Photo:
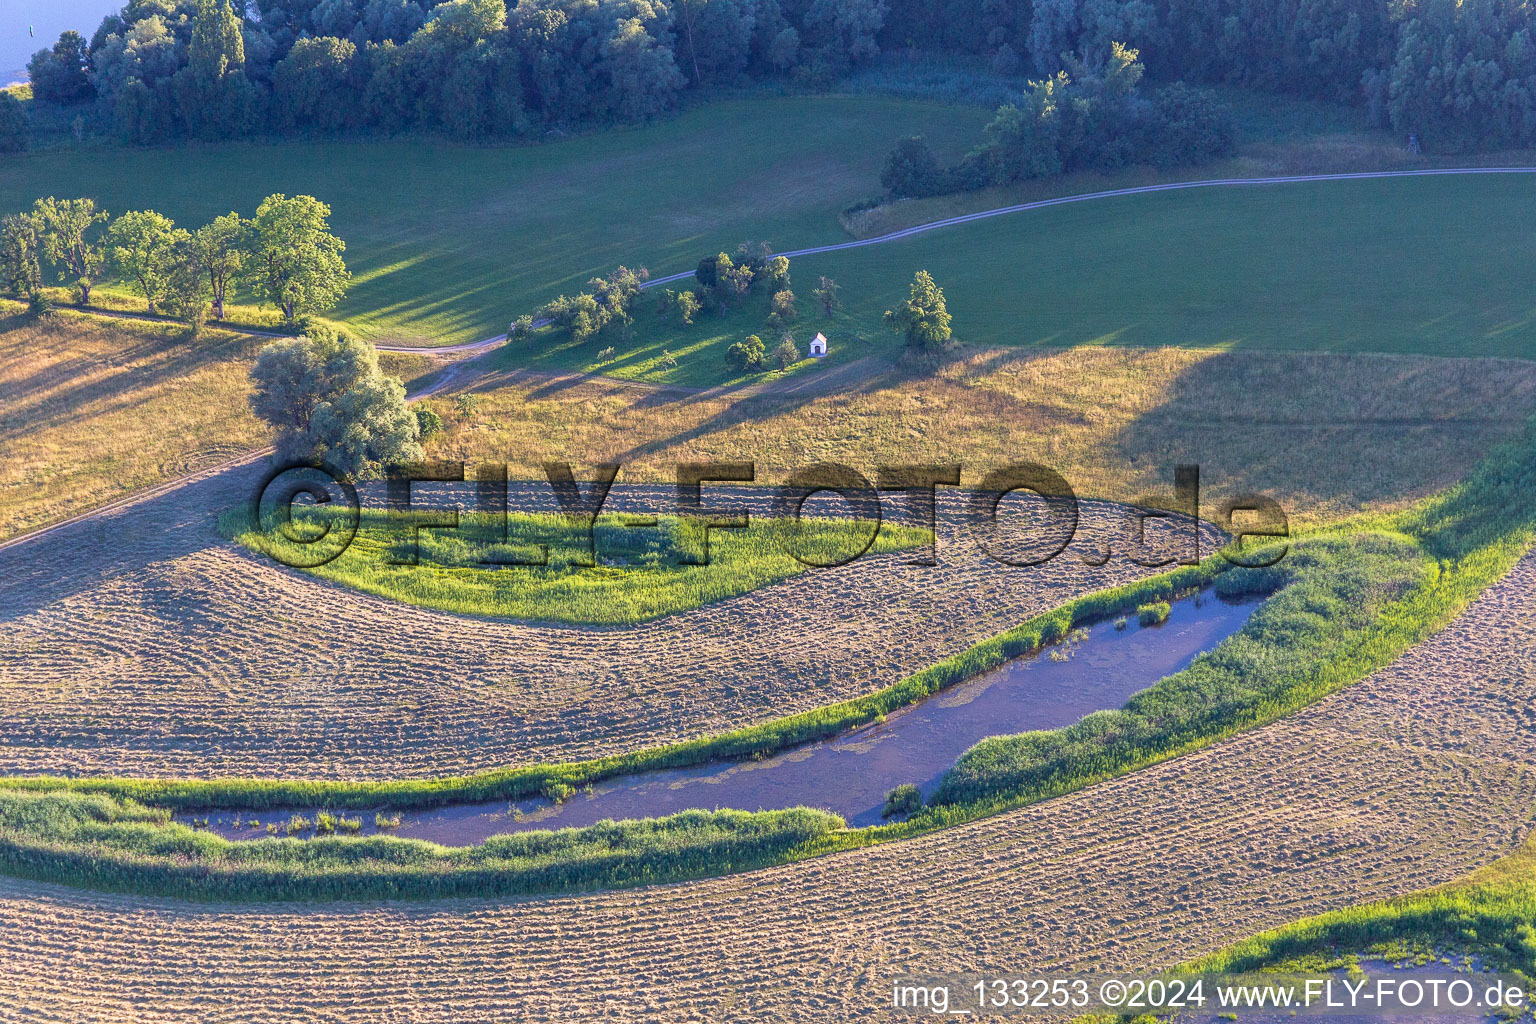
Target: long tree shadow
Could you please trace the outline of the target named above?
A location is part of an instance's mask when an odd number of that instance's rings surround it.
[[[1246,351],[1212,353],[1185,364],[1155,404],[1117,429],[1103,444],[1104,457],[1130,467],[1155,467],[1166,476],[1179,463],[1201,465],[1203,510],[1208,514],[1223,496],[1265,492],[1281,501],[1300,500],[1329,518],[1378,507],[1397,507],[1450,486],[1500,442],[1514,435],[1536,407],[1536,374],[1524,373],[1520,382],[1490,372],[1486,361],[1347,354]]]
[[[0,621],[13,621],[118,579],[129,580],[151,565],[171,561],[222,543],[216,527],[219,513],[248,498],[268,466],[262,458],[254,464],[231,469],[119,509],[92,516],[0,550]]]
[[[799,390],[762,392],[743,389],[703,392],[684,399],[682,404],[705,404],[726,400],[726,407],[690,427],[667,436],[643,442],[617,454],[614,460],[622,463],[637,460],[769,415],[780,415],[796,411],[819,399],[831,396],[854,397],[896,386],[915,375],[916,371],[905,371],[885,364],[884,368],[867,377],[850,379],[842,386],[807,388]],[[642,399],[635,407],[645,408]],[[652,396],[651,401],[660,401],[659,396]]]
[[[134,340],[125,347],[100,356],[76,356],[39,369],[31,375],[0,386],[5,411],[0,416],[0,439],[11,439],[33,431],[41,423],[58,426],[76,422],[85,416],[85,408],[92,407],[90,416],[130,406],[136,402],[135,393],[188,375],[218,362],[247,356],[261,343],[241,336],[196,342],[178,331],[153,338]],[[110,371],[62,388],[57,385],[73,376],[90,374],[107,365]],[[134,334],[122,333],[121,337],[133,339]],[[68,330],[63,326],[44,329]]]

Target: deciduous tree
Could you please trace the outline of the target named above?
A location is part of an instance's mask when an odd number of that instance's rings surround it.
[[[157,302],[163,295],[173,268],[175,248],[181,238],[172,220],[152,210],[126,212],[114,220],[109,227],[105,240],[112,264],[120,274],[133,280],[138,286],[151,314],[158,313]]]
[[[759,370],[764,367],[766,359],[765,345],[759,336],[753,334],[731,345],[726,351],[726,362],[731,368],[740,372]]]
[[[225,315],[225,301],[231,286],[241,273],[247,257],[248,225],[235,211],[217,218],[193,233],[191,243],[196,264],[207,279],[213,318],[222,320]]]
[[[834,279],[826,276],[820,276],[818,287],[812,291],[813,296],[822,307],[824,315],[830,316],[837,310],[841,308],[840,287]]]
[[[254,413],[274,428],[277,461],[319,462],[350,478],[367,476],[382,463],[403,463],[421,460],[418,420],[406,403],[402,382],[380,372],[374,347],[342,333],[325,328],[313,328],[307,336],[275,342],[262,350],[251,372],[254,388],[249,402]]]
[[[885,322],[895,330],[905,333],[908,345],[921,350],[927,350],[941,346],[951,338],[951,317],[948,313],[943,292],[925,269],[916,273],[911,286],[909,298],[894,310],[887,310],[884,315]]]
[[[773,353],[774,361],[778,369],[782,370],[800,360],[801,355],[795,340],[791,334],[786,333],[783,337]]]
[[[38,257],[39,245],[34,218],[24,214],[11,214],[0,218],[0,285],[14,297],[31,300],[41,293],[41,274]]]
[[[33,55],[28,64],[29,81],[32,85],[34,99],[45,102],[65,104],[87,99],[95,92],[87,74],[88,56],[88,43],[80,33],[71,30],[63,32],[51,49],[40,50]]]
[[[262,201],[249,225],[250,255],[247,274],[256,295],[279,309],[290,324],[303,314],[324,312],[334,307],[344,295],[350,279],[342,254],[346,245],[329,231],[330,207],[311,196],[300,195],[289,198],[279,192]]]
[[[88,240],[87,236],[96,224],[109,219],[107,212],[98,210],[94,200],[86,198],[61,200],[50,197],[36,201],[33,211],[42,251],[46,259],[58,267],[65,280],[77,290],[81,304],[88,304],[93,286],[105,257],[103,247],[99,242]]]
[[[686,326],[691,326],[694,318],[702,306],[692,290],[680,292],[677,298],[677,306],[682,324]]]
[[[194,234],[178,229],[174,235],[166,273],[161,305],[166,312],[188,323],[194,336],[200,331],[208,316],[212,287]]]
[[[14,94],[8,91],[0,91],[0,152],[18,152],[26,150],[30,143],[30,122],[26,112],[21,103]]]

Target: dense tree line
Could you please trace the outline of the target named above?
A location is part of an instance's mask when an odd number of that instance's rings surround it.
[[[93,102],[96,114],[126,141],[143,143],[180,138],[218,138],[270,131],[316,133],[423,129],[470,137],[524,134],[577,123],[644,119],[672,107],[685,87],[740,84],[755,76],[785,73],[827,79],[874,53],[885,7],[877,0],[521,0],[509,9],[503,0],[137,0],[104,20],[89,41],[69,31],[50,49],[37,52],[28,67],[36,99],[50,104]]]
[[[256,133],[430,130],[467,137],[528,134],[581,123],[641,120],[675,106],[684,91],[779,77],[824,84],[884,49],[922,49],[984,56],[999,73],[1052,81],[1074,55],[1089,68],[1102,68],[1116,42],[1140,52],[1163,82],[1229,83],[1368,106],[1377,123],[1420,135],[1424,146],[1440,150],[1528,144],[1536,138],[1536,6],[1526,0],[832,0],[517,0],[510,8],[504,0],[134,0],[89,36],[67,31],[28,66],[35,96],[43,104],[88,104],[97,122],[132,142],[239,136]],[[0,108],[0,147],[15,137],[15,111]]]
[[[888,156],[881,182],[895,198],[919,197],[973,189],[1084,169],[1107,170],[1134,163],[1164,166],[1207,161],[1231,151],[1235,133],[1229,110],[1204,90],[1191,89],[1178,82],[1145,96],[1137,89],[1144,70],[1137,53],[1115,42],[1101,67],[1091,68],[1073,54],[1064,54],[1065,67],[1049,78],[1033,82],[1021,103],[1003,105],[984,130],[982,140],[955,166],[943,167],[919,137],[901,139]]]
[[[128,211],[113,219],[91,199],[38,199],[29,211],[0,217],[0,290],[38,305],[48,277],[69,288],[84,306],[103,273],[109,271],[140,293],[150,314],[167,313],[199,326],[210,312],[215,319],[224,319],[226,302],[237,286],[281,312],[287,324],[330,309],[343,297],[350,278],[343,259],[344,243],[329,232],[330,207],[312,197],[274,194],[266,198],[249,220],[232,211],[195,230],[179,229],[172,220],[153,210]]]

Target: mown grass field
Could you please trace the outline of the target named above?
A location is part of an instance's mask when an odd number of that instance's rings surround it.
[[[456,530],[422,529],[414,536],[405,518],[377,509],[362,509],[355,538],[340,556],[309,571],[326,580],[412,605],[470,615],[606,625],[642,622],[747,592],[801,573],[809,567],[790,552],[822,565],[849,558],[867,544],[869,553],[884,553],[926,543],[928,534],[908,527],[806,518],[798,527],[784,519],[755,519],[746,529],[711,531],[708,565],[686,565],[683,560],[702,558],[699,531],[683,531],[674,518],[662,518],[652,527],[631,527],[622,517],[602,516],[594,525],[590,553],[582,531],[553,515],[512,514],[502,523],[480,512],[462,515]],[[284,564],[301,564],[311,549],[287,541],[270,523],[254,524],[246,507],[228,513],[220,523],[243,546],[284,559]],[[319,537],[340,523],[327,509],[294,510],[295,527]],[[486,561],[504,560],[506,572]],[[589,554],[596,564],[579,565]],[[547,565],[526,564],[543,558]]]
[[[675,1019],[702,1022],[727,1018],[888,1020],[890,977],[973,963],[978,951],[992,951],[1019,970],[1050,971],[1072,962],[1124,974],[1188,960],[1289,920],[1443,884],[1511,850],[1532,801],[1532,734],[1520,724],[1533,684],[1526,673],[1487,678],[1488,659],[1509,665],[1523,657],[1536,565],[1528,558],[1452,626],[1349,692],[1225,743],[1060,798],[966,826],[820,860],[687,884],[546,899],[338,904],[200,905],[0,879],[0,960],[22,1015],[79,1022],[170,1006],[150,1019],[169,1021],[193,1002],[250,1022],[292,1011],[386,1019],[424,978],[462,1005],[501,1006],[516,998],[520,1020],[568,1020],[572,990],[618,992],[602,1009],[613,1020],[649,1021],[663,1005]],[[825,984],[830,965],[853,979],[811,1005],[802,995]],[[67,950],[78,973],[61,977],[56,950]],[[295,951],[314,958],[314,968],[294,972]]]
[[[270,192],[310,193],[333,206],[332,230],[347,242],[354,287],[334,314],[371,339],[440,344],[477,340],[502,332],[512,318],[621,264],[659,269],[692,266],[702,254],[764,237],[780,247],[840,240],[837,212],[878,189],[879,169],[894,138],[920,133],[951,158],[967,148],[988,115],[985,110],[876,98],[781,98],[713,103],[653,126],[615,130],[532,146],[471,146],[442,142],[231,144],[167,149],[35,152],[0,164],[0,210],[22,209],[39,196],[91,196],[113,214],[149,206],[190,227],[234,209],[248,216]]]
[[[1521,500],[1536,473],[1535,430],[1485,459],[1465,481],[1363,531],[1302,540],[1277,568],[1233,569],[1218,554],[1166,574],[1081,597],[863,699],[691,745],[635,753],[632,761],[665,763],[674,758],[753,754],[886,712],[1066,635],[1075,627],[1212,581],[1223,594],[1280,591],[1243,629],[1185,669],[1133,697],[1122,710],[1098,712],[1067,728],[986,739],[970,749],[944,778],[929,808],[902,822],[857,831],[787,822],[791,837],[765,846],[775,859],[792,860],[922,834],[1072,791],[1190,752],[1292,713],[1385,668],[1449,624],[1529,549],[1536,527]],[[252,807],[283,803],[285,786],[330,798],[435,802],[451,795],[512,797],[531,784],[579,785],[622,767],[591,762],[412,784],[263,783],[258,781],[8,780],[9,787],[60,792],[56,804],[19,797],[0,807],[0,858],[11,871],[30,877],[165,894],[279,898],[301,895],[438,895],[443,873],[477,879],[481,866],[459,865],[408,881],[396,877],[396,867],[411,854],[431,855],[424,844],[384,837],[334,841],[336,854],[353,866],[311,890],[319,863],[291,840],[264,840],[249,848],[255,856],[272,855],[272,877],[245,878],[231,845],[217,838],[204,842],[183,826],[148,824],[140,810],[82,801],[77,794],[97,792],[195,804],[201,791],[209,803]],[[738,850],[684,842],[648,851],[646,881],[736,870]],[[594,828],[545,834],[584,847]],[[486,868],[486,879],[501,891],[509,868]],[[198,869],[177,869],[189,857]]]
[[[1252,937],[1184,966],[1192,971],[1221,972],[1323,970],[1356,963],[1365,956],[1426,963],[1454,953],[1461,957],[1477,957],[1485,969],[1517,972],[1529,979],[1536,975],[1536,839],[1529,838],[1517,850],[1459,880],[1426,891],[1306,918]]]

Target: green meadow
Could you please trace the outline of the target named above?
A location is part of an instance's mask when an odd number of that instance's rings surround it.
[[[1536,353],[1536,300],[1521,269],[1536,263],[1536,236],[1523,226],[1536,211],[1536,174],[1333,181],[1200,189],[1098,200],[1005,216],[940,230],[896,242],[793,260],[797,281],[830,274],[841,283],[849,314],[872,334],[880,313],[900,298],[915,269],[927,269],[945,291],[957,338],[978,345],[1063,347],[1094,344],[1344,351],[1529,358]]]
[[[623,264],[665,272],[692,266],[702,254],[764,237],[780,248],[840,241],[839,210],[878,191],[880,169],[893,140],[904,134],[923,134],[939,152],[955,158],[969,146],[988,117],[987,110],[871,97],[793,97],[714,102],[651,126],[611,130],[533,145],[477,146],[434,140],[260,144],[238,143],[156,149],[56,150],[9,156],[0,164],[0,212],[25,208],[38,196],[92,196],[111,214],[148,207],[191,227],[234,209],[248,216],[270,192],[311,193],[333,207],[332,230],[345,241],[354,286],[334,315],[371,340],[437,345],[477,340],[505,331],[510,319]]]
[[[762,238],[781,251],[848,240],[837,213],[876,192],[885,152],[900,134],[922,134],[942,156],[956,156],[974,141],[987,113],[982,109],[873,97],[780,97],[713,102],[654,125],[518,146],[476,146],[415,141],[211,145],[169,150],[39,151],[0,164],[0,209],[20,209],[38,195],[91,195],[112,213],[149,206],[192,226],[232,208],[248,213],[270,191],[311,192],[333,205],[333,229],[346,240],[354,287],[332,315],[373,341],[431,345],[478,340],[504,331],[509,320],[624,263],[660,275],[689,270],[701,256]],[[868,354],[895,357],[901,346],[879,317],[902,297],[915,269],[928,269],[946,292],[958,340],[976,346],[1160,345],[1528,357],[1536,347],[1536,305],[1518,268],[1536,263],[1536,236],[1519,228],[1536,206],[1536,177],[1509,175],[1326,182],[1210,189],[1113,198],[999,217],[874,246],[796,258],[791,269],[802,318],[791,327],[801,348],[818,329],[833,341],[827,362],[804,361],[789,372],[807,375]],[[551,331],[497,356],[502,366],[592,372],[648,381],[709,387],[743,379],[725,366],[724,349],[751,332],[775,344],[756,300],[722,317],[713,302],[688,329],[657,317],[650,290],[639,298],[631,331],[609,331],[578,346]],[[842,284],[843,311],[822,318],[809,294],[822,274]]]
[[[1519,226],[1536,208],[1536,175],[1380,179],[1213,188],[1105,199],[991,218],[887,243],[791,259],[791,275],[801,317],[790,326],[801,349],[817,330],[831,339],[828,360],[797,363],[790,374],[813,374],[868,355],[897,359],[903,341],[883,325],[882,313],[903,298],[915,270],[927,269],[944,289],[957,341],[976,347],[1162,346],[1530,358],[1536,354],[1536,300],[1518,269],[1536,263],[1536,236]],[[549,330],[497,354],[501,365],[576,370],[672,384],[703,386],[779,376],[779,371],[742,378],[726,368],[725,349],[754,332],[772,348],[778,337],[765,326],[766,298],[755,295],[723,315],[712,302],[689,328],[659,318],[651,290],[636,300],[636,321],[628,340],[604,333],[579,345]],[[810,294],[821,275],[840,283],[843,309],[824,317]]]
[[[504,525],[481,513],[464,514],[457,529],[412,529],[403,516],[376,509],[362,509],[353,540],[336,558],[306,571],[331,582],[417,606],[462,614],[532,620],[611,625],[641,622],[745,593],[804,572],[812,564],[829,564],[849,558],[867,546],[867,554],[887,553],[927,542],[929,534],[907,527],[845,520],[754,518],[746,528],[710,530],[707,565],[686,564],[703,558],[701,530],[666,516],[647,526],[633,525],[630,517],[603,515],[594,524],[590,548],[584,531],[554,514],[510,514]],[[289,541],[271,523],[258,530],[244,506],[221,517],[221,528],[243,546],[297,566],[334,551]],[[320,527],[337,525],[338,515],[308,507],[294,512],[294,532],[302,537],[324,537]]]

